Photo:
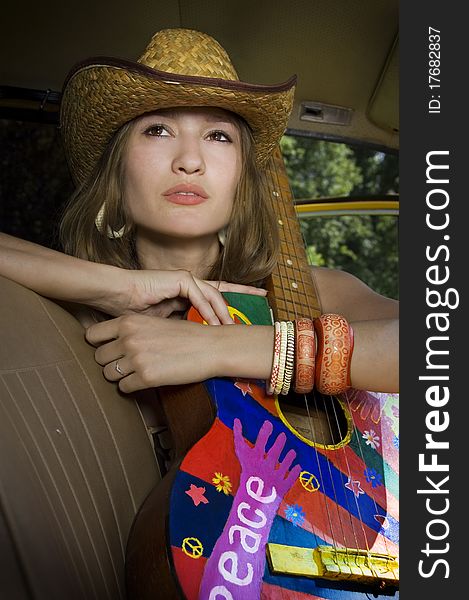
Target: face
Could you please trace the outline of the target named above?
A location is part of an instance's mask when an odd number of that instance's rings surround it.
[[[241,171],[241,140],[238,128],[233,118],[227,111],[213,108],[184,108],[158,111],[137,119],[133,125],[127,144],[124,167],[125,179],[124,195],[127,208],[133,221],[137,227],[137,235],[148,234],[172,238],[194,238],[214,235],[228,224]]]

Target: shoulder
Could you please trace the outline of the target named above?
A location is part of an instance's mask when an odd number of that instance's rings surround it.
[[[323,313],[340,313],[350,321],[390,318],[397,318],[399,303],[395,300],[388,298],[377,293],[355,276],[345,271],[320,267],[311,267],[313,278],[315,282],[321,307]]]

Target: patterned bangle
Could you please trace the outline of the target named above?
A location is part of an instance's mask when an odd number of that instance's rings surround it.
[[[277,382],[279,369],[280,347],[280,340],[281,338],[280,323],[275,321],[274,326],[274,347],[273,362],[270,380],[267,386],[266,385],[268,395],[273,395],[275,388]]]
[[[294,389],[295,393],[304,394],[311,392],[314,386],[315,370],[315,360],[316,350],[314,328],[312,319],[302,318],[295,321],[296,337],[295,335],[296,351]]]
[[[294,367],[295,347],[295,330],[294,325],[292,321],[287,321],[287,343],[286,360],[285,367],[284,382],[282,388],[280,392],[283,395],[287,395],[289,391],[293,374]]]
[[[274,392],[277,396],[279,394],[283,386],[284,382],[285,369],[287,352],[287,323],[284,321],[280,321],[280,329],[281,333],[280,344],[279,370],[277,382],[275,386]]]
[[[318,348],[316,358],[315,386],[320,393],[331,395],[338,394],[350,387],[350,369],[353,350],[353,330],[344,317],[336,314],[324,314],[313,321],[317,337]]]

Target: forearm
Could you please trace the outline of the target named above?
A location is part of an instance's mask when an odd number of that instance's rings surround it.
[[[241,325],[229,326],[213,328],[211,332],[215,335],[215,342],[213,346],[214,357],[216,361],[216,371],[215,376],[235,377],[253,379],[268,379],[271,373],[273,356],[274,330],[273,326]]]
[[[397,393],[399,389],[399,321],[395,319],[383,319],[379,320],[361,321],[352,323],[354,334],[354,348],[351,366],[351,383],[354,388],[371,391]]]
[[[379,320],[361,321],[352,323],[355,341],[351,367],[351,381],[353,387],[370,391],[387,392],[397,392],[399,388],[398,355],[398,319],[383,319]],[[221,376],[257,379],[269,379],[272,367],[273,353],[273,327],[263,326],[226,326],[212,330],[216,340],[212,346],[216,368],[215,376]]]
[[[106,297],[117,294],[121,284],[120,269],[107,265],[99,264],[69,256],[48,248],[4,234],[0,234],[0,274],[29,288],[42,295],[58,300],[81,303],[105,311],[106,307]]]

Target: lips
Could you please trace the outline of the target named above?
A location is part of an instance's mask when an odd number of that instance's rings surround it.
[[[209,196],[203,188],[194,184],[179,184],[163,192],[163,196],[173,203],[184,205],[194,205],[199,204],[207,200]]]

